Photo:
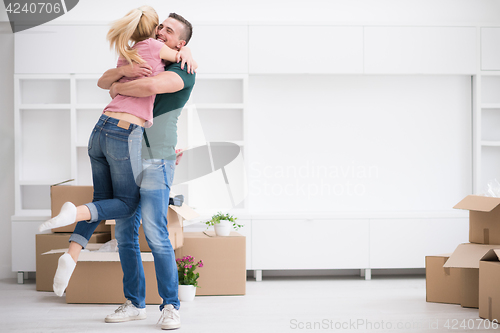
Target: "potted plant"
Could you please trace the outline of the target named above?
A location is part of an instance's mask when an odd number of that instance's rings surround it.
[[[195,271],[197,267],[203,267],[203,261],[201,260],[194,264],[194,257],[188,255],[184,257],[176,259],[177,266],[179,282],[178,295],[180,301],[193,301],[196,294],[196,288],[198,287],[197,280],[199,277],[199,273]]]
[[[217,236],[229,236],[232,226],[236,230],[244,226],[236,223],[237,218],[227,213],[223,214],[221,211],[212,216],[212,219],[206,222],[207,228],[214,225],[215,232]]]

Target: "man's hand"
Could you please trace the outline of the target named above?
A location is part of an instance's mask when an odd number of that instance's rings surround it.
[[[187,65],[187,73],[191,74],[195,73],[198,66],[197,64],[192,57],[191,50],[187,47],[183,47],[178,51],[177,56],[177,63],[181,61],[181,69],[184,69],[184,66]]]
[[[120,86],[120,83],[116,82],[112,84],[109,90],[109,93],[112,99],[113,99],[118,95],[117,88],[119,84]]]
[[[152,68],[147,62],[139,64],[135,63],[119,67],[122,75],[123,76],[131,78],[142,77],[147,77],[151,75],[152,73]]]

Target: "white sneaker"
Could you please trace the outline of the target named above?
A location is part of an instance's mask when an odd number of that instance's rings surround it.
[[[119,306],[117,310],[113,314],[107,315],[104,322],[111,323],[124,322],[134,320],[139,320],[146,319],[147,316],[145,308],[141,309],[134,306],[130,300],[127,300],[123,305]]]
[[[174,308],[173,304],[168,304],[163,308],[161,316],[158,322],[159,323],[161,323],[161,328],[165,330],[174,329],[180,328],[181,325],[180,320],[180,315],[178,310]]]

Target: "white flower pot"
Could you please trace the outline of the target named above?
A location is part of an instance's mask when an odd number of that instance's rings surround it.
[[[192,285],[179,285],[178,288],[178,296],[180,301],[184,301],[185,302],[194,300],[196,293],[196,287]]]
[[[231,230],[232,224],[230,221],[226,220],[220,220],[219,223],[215,224],[214,226],[215,232],[217,236],[229,236]]]

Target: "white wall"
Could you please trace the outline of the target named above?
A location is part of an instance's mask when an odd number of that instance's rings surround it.
[[[0,123],[0,212],[0,223],[2,230],[0,233],[0,278],[12,277],[15,275],[11,271],[11,217],[14,213],[14,117],[13,110],[14,106],[13,89],[14,84],[13,80],[14,68],[14,36],[11,32],[11,28],[9,24],[5,22],[0,22],[0,59],[0,113],[2,116]]]
[[[249,81],[249,111],[247,117],[248,134],[246,146],[250,163],[248,172],[250,209],[252,213],[290,212],[386,212],[447,211],[472,191],[471,92],[471,76],[455,76],[309,75],[253,75]]]

